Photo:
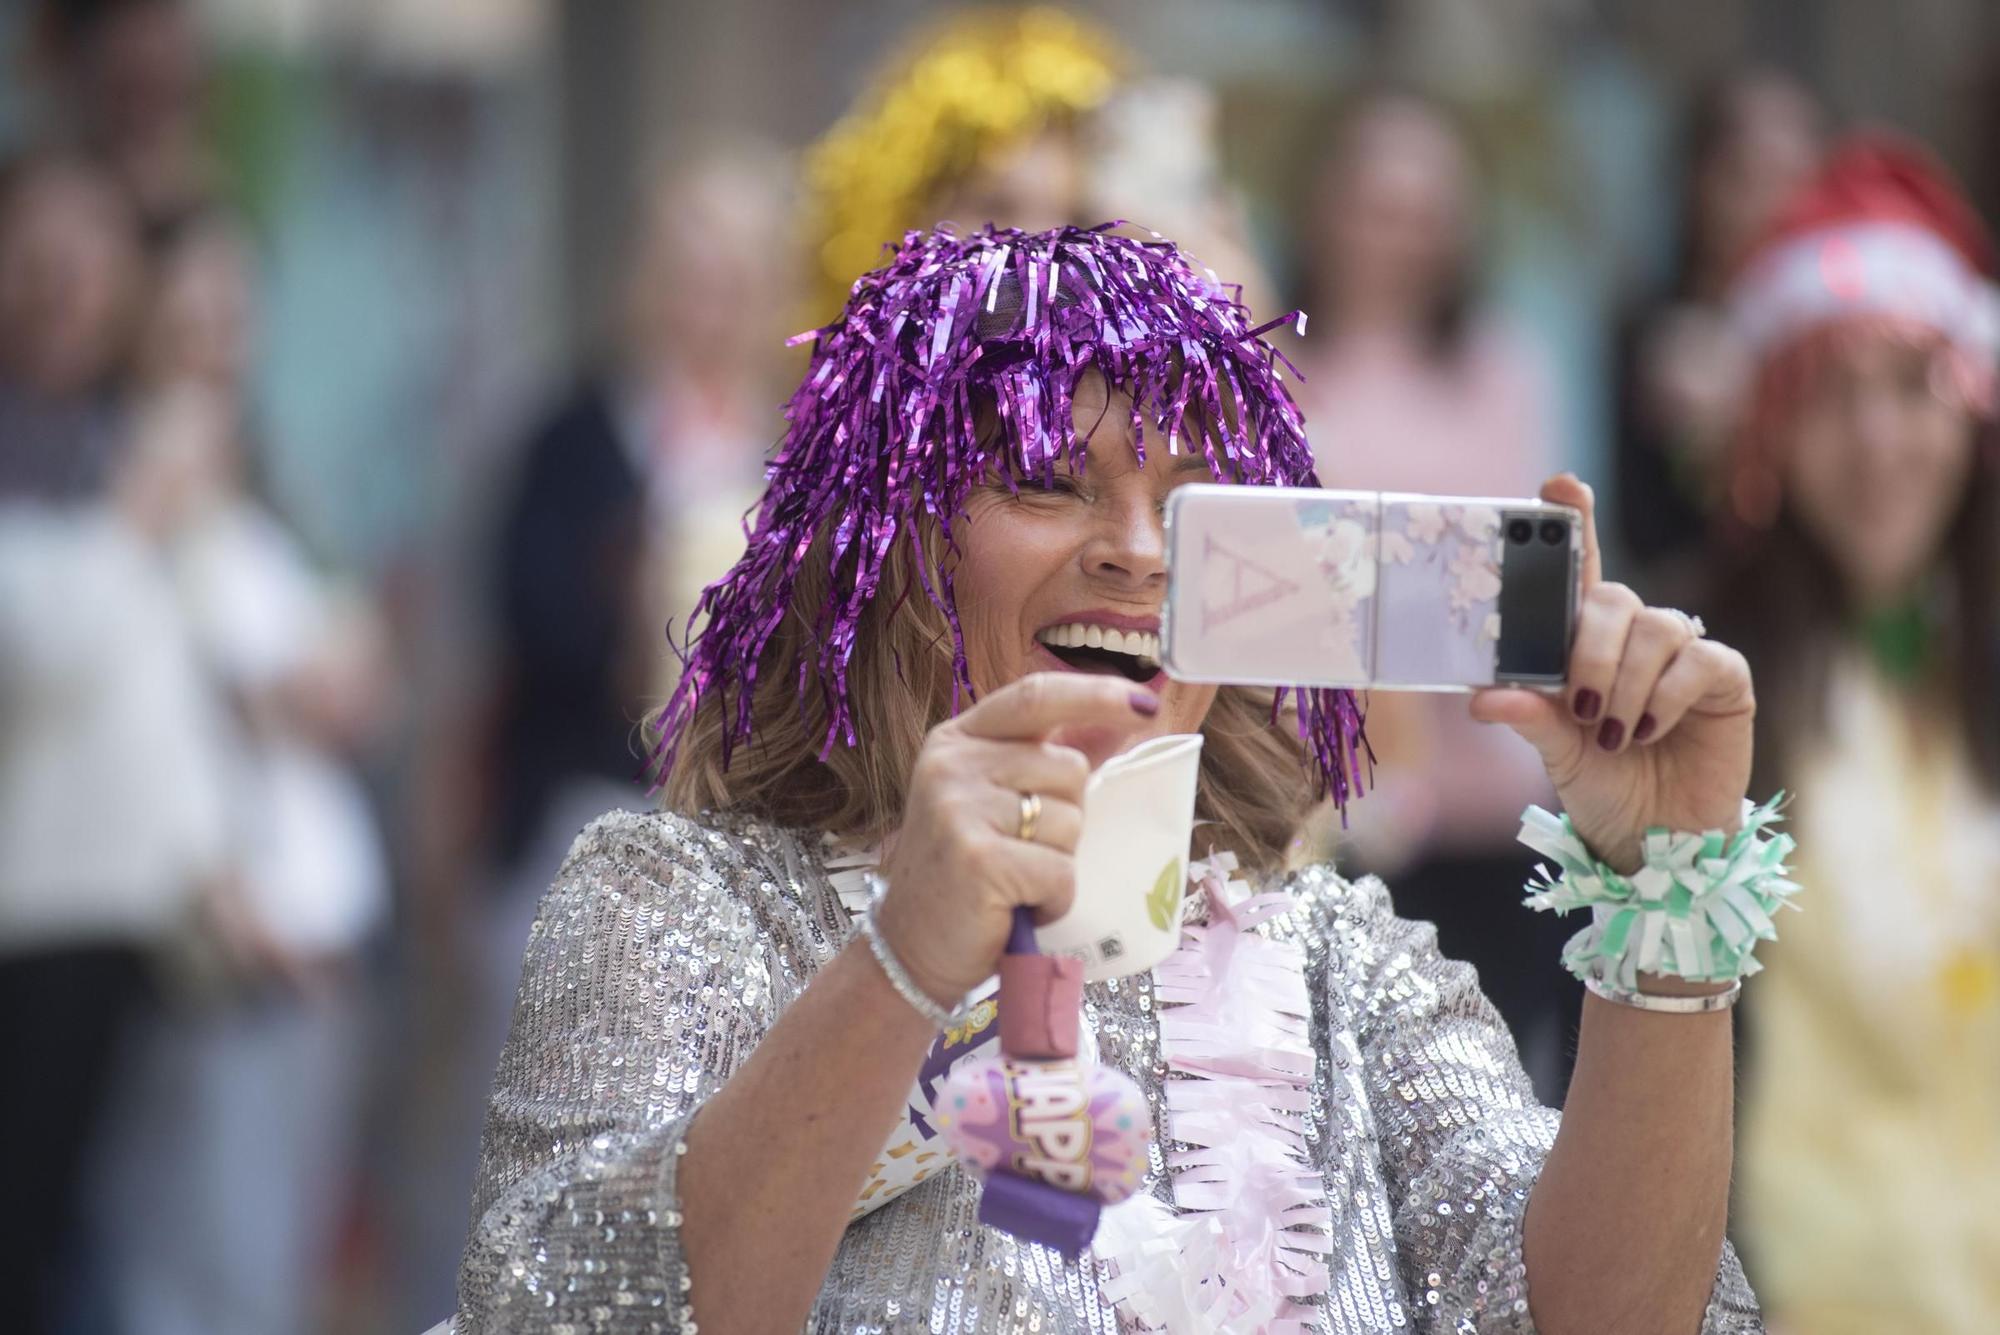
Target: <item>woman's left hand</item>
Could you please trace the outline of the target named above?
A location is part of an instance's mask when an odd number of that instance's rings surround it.
[[[1650,827],[1687,831],[1736,830],[1750,774],[1755,703],[1749,667],[1740,652],[1696,635],[1686,619],[1674,611],[1647,607],[1629,587],[1603,581],[1592,490],[1567,473],[1547,482],[1540,491],[1544,500],[1573,507],[1582,513],[1584,551],[1578,620],[1571,651],[1568,683],[1562,696],[1509,687],[1482,690],[1471,701],[1475,719],[1507,724],[1537,748],[1578,835],[1607,863],[1628,871],[1640,865],[1640,839]]]

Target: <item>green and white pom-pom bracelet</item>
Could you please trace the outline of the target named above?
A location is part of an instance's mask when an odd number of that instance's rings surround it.
[[[1757,942],[1777,938],[1773,919],[1800,887],[1788,878],[1786,860],[1796,846],[1790,835],[1765,833],[1778,820],[1782,793],[1760,807],[1745,801],[1742,828],[1734,835],[1649,830],[1642,841],[1643,866],[1627,877],[1595,859],[1567,819],[1532,805],[1524,812],[1519,841],[1556,862],[1560,877],[1543,864],[1527,888],[1527,906],[1560,914],[1588,907],[1593,921],[1569,941],[1561,959],[1578,979],[1593,979],[1629,992],[1637,990],[1637,975],[1646,972],[1697,982],[1731,982],[1753,974],[1761,968],[1753,953]]]

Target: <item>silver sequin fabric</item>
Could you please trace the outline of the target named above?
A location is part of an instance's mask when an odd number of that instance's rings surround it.
[[[729,816],[701,824],[667,813],[617,813],[598,820],[579,837],[531,932],[512,1028],[491,1096],[459,1290],[461,1335],[692,1332],[692,1277],[682,1256],[675,1173],[686,1126],[850,935],[849,917],[828,881],[816,838]],[[1559,1119],[1535,1103],[1509,1034],[1468,967],[1440,956],[1431,926],[1398,918],[1379,880],[1348,881],[1319,864],[1281,878],[1298,909],[1255,930],[1304,945],[1318,1058],[1309,1139],[1334,1217],[1329,1291],[1317,1300],[1321,1329],[1341,1335],[1401,1331],[1524,1335],[1532,1331],[1521,1242],[1525,1206]],[[1074,1263],[979,1224],[976,1182],[954,1168],[849,1226],[805,1328],[812,1332],[1114,1332],[1120,1328],[1089,1255]],[[1130,1073],[1146,1091],[1159,1125],[1149,1187],[1169,1202],[1160,1042],[1149,976],[1091,985],[1085,1005],[1104,1062]],[[1713,1335],[1763,1330],[1734,1251],[1726,1248],[1702,1330]]]

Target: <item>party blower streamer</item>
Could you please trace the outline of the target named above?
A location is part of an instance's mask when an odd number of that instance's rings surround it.
[[[858,279],[838,320],[790,340],[814,345],[808,373],[786,409],[787,430],[767,470],[767,495],[747,529],[747,552],[729,572],[704,591],[687,625],[702,625],[683,654],[684,675],[656,722],[655,779],[671,770],[683,728],[708,694],[721,697],[724,758],[753,735],[757,664],[787,611],[804,557],[818,540],[828,543],[830,577],[796,686],[800,708],[824,720],[822,755],[856,742],[847,675],[860,618],[879,592],[891,555],[901,543],[924,594],[950,623],[955,711],[973,697],[952,580],[957,551],[951,525],[974,485],[995,477],[1048,479],[1060,459],[1081,471],[1088,442],[1073,429],[1073,392],[1089,371],[1130,396],[1130,429],[1142,464],[1149,446],[1199,451],[1216,475],[1252,484],[1317,486],[1302,415],[1284,387],[1279,367],[1298,372],[1262,335],[1302,314],[1253,327],[1239,298],[1165,239],[1126,236],[1109,224],[1034,233],[990,227],[961,238],[948,227],[907,234],[886,265]],[[1357,792],[1357,753],[1364,744],[1360,711],[1347,690],[1298,691],[1297,725],[1324,788],[1342,805]],[[923,546],[933,537],[945,557],[934,571]],[[888,590],[899,605],[914,589]]]

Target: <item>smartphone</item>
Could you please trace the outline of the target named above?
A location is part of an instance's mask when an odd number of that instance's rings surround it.
[[[1162,665],[1176,679],[1201,682],[1455,692],[1501,685],[1554,688],[1564,684],[1577,607],[1582,558],[1581,514],[1572,508],[1538,501],[1376,492],[1195,484],[1174,489],[1166,506],[1168,589],[1162,624]]]

